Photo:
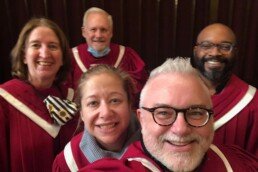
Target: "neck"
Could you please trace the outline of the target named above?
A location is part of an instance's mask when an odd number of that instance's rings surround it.
[[[34,80],[30,79],[28,80],[31,85],[36,89],[40,90],[50,88],[52,86],[53,82],[54,81],[44,80]]]
[[[124,132],[120,138],[117,140],[120,140],[115,143],[108,144],[102,143],[100,141],[99,146],[106,150],[116,152],[120,152],[123,148],[127,138],[127,132]]]
[[[201,76],[202,81],[203,80],[205,84],[208,88],[211,95],[214,95],[216,93],[216,89],[219,84],[220,83],[216,83],[209,80],[205,77],[202,75]]]

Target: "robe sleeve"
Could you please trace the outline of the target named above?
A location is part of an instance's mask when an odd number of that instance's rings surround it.
[[[233,169],[233,171],[240,171],[257,172],[258,168],[258,158],[246,151],[238,146],[228,145],[227,145],[223,148],[221,148],[223,152],[228,160]]]
[[[10,144],[9,134],[9,124],[7,116],[8,114],[8,110],[7,110],[9,105],[0,95],[0,169],[3,171],[10,171],[10,164],[9,160],[10,158],[8,153],[10,148],[9,146]]]
[[[257,157],[258,157],[258,90],[256,90],[256,94],[251,103],[249,103],[248,108],[249,106],[250,115],[249,115],[250,117],[248,125],[250,127],[246,128],[249,130],[245,132],[249,133],[247,134],[249,135],[246,142],[246,150],[247,150],[253,154]]]

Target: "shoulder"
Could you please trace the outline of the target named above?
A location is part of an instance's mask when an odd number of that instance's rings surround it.
[[[68,166],[67,163],[71,164],[75,164],[74,157],[76,154],[76,150],[79,149],[79,143],[81,139],[82,135],[82,133],[79,133],[79,134],[73,137],[71,141],[67,143],[63,151],[57,155],[53,164],[52,171],[61,171],[63,172],[68,171],[66,172],[70,171]]]
[[[57,155],[53,163],[52,170],[54,172],[62,171],[63,172],[70,171],[68,166],[67,165],[64,155],[64,152],[63,151]]]
[[[130,54],[138,57],[139,55],[138,54],[133,48],[126,46],[113,43],[110,43],[110,48],[113,49],[113,48],[117,49],[121,47],[124,47],[125,49],[125,54]]]
[[[247,83],[238,77],[237,75],[233,74],[230,79],[230,81],[229,81],[231,85],[234,85],[240,88],[244,88],[248,87],[248,83]]]
[[[84,48],[88,47],[87,43],[82,43],[72,48],[77,48],[78,50]]]
[[[0,88],[7,89],[9,89],[11,86],[13,90],[14,87],[18,87],[22,85],[27,85],[25,84],[24,83],[22,80],[17,79],[13,79],[11,80],[10,80],[0,85]]]
[[[218,145],[218,149],[222,152],[229,163],[233,170],[234,171],[248,171],[252,172],[253,171],[257,171],[258,167],[258,159],[254,156],[240,148],[241,147],[230,145],[222,145],[224,146]],[[216,153],[217,158],[218,157],[218,153]],[[222,160],[221,156],[220,159]],[[213,152],[214,154],[214,151]]]
[[[83,132],[81,132],[79,133],[72,138],[70,142],[71,142],[71,145],[75,145],[79,144],[82,138]]]

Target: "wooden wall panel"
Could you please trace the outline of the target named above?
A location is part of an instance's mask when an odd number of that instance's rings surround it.
[[[205,26],[214,22],[221,22],[230,26],[235,32],[238,39],[239,55],[235,71],[239,76],[257,87],[258,85],[258,79],[255,75],[258,71],[257,64],[258,66],[258,19],[257,15],[258,7],[258,1],[254,0],[242,1],[244,0],[139,0],[54,0],[0,0],[0,22],[1,26],[0,39],[0,83],[10,79],[10,61],[9,54],[17,39],[20,30],[29,18],[43,16],[50,18],[54,21],[63,29],[69,40],[71,47],[85,41],[81,34],[82,18],[85,11],[92,6],[103,8],[112,15],[114,23],[114,33],[112,41],[127,46],[129,46],[136,50],[147,64],[147,69],[150,70],[164,62],[165,58],[179,56],[191,56],[196,37],[200,30]]]

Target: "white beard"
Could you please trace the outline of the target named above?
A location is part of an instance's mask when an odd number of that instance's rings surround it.
[[[192,134],[187,136],[181,137],[174,135],[170,133],[166,133],[157,138],[152,137],[152,136],[151,132],[148,132],[149,130],[143,127],[142,128],[143,141],[146,148],[152,155],[152,156],[160,162],[170,170],[172,171],[179,172],[193,171],[194,170],[199,166],[202,161],[204,156],[210,145],[213,139],[213,133],[207,138],[203,138],[196,134]],[[193,140],[197,143],[192,151],[188,152],[172,152],[165,150],[164,149],[164,142],[169,141],[173,142],[171,141],[183,142],[190,141]]]

